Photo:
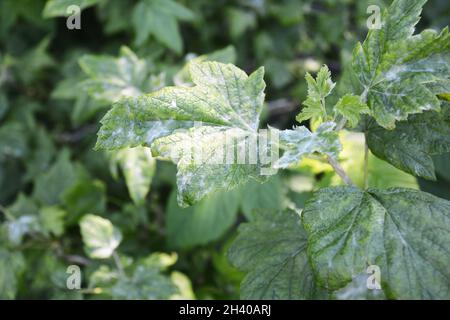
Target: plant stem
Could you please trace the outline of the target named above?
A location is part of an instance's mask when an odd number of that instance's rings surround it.
[[[348,121],[344,118],[342,118],[338,123],[336,127],[335,131],[339,131],[338,132],[342,130],[345,126],[347,122]]]
[[[367,135],[365,135],[364,152],[364,189],[367,189],[368,187],[368,168],[369,154],[369,150],[367,142]]]
[[[121,277],[126,277],[123,266],[118,255],[116,251],[114,251],[112,255],[117,268]]]
[[[339,162],[334,159],[330,157],[327,158],[328,163],[332,166],[334,170],[341,178],[347,185],[351,186],[355,186],[355,184],[354,184],[346,173],[345,171],[339,163]]]

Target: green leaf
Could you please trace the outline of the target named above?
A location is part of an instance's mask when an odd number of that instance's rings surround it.
[[[379,265],[381,272],[381,285],[388,298],[405,299],[448,299],[450,295],[450,275],[448,267],[450,260],[447,250],[450,245],[450,230],[448,224],[450,213],[450,202],[420,191],[399,188],[384,190],[370,189],[366,191],[350,187],[320,189],[308,202],[301,217],[308,236],[308,254],[319,283],[331,290],[342,288],[357,275],[366,272],[366,268],[371,265]]]
[[[194,19],[194,15],[192,11],[177,2],[170,0],[142,0],[134,7],[132,15],[132,21],[136,34],[135,42],[137,46],[143,46],[151,34],[159,41],[170,49],[179,54],[182,52],[183,48],[182,40],[179,29],[178,21],[190,21]]]
[[[230,261],[237,267],[247,273],[241,285],[241,298],[246,299],[314,299],[323,296],[323,292],[314,284],[314,276],[309,264],[306,252],[307,241],[305,233],[300,223],[300,217],[296,212],[288,211],[273,213],[266,211],[260,211],[252,222],[241,224],[239,228],[239,234],[232,245],[228,253]]]
[[[83,89],[87,91],[91,97],[97,100],[112,103],[119,100],[124,97],[137,96],[148,89],[149,67],[145,61],[140,59],[127,47],[121,47],[120,52],[120,56],[117,58],[110,56],[86,55],[79,59],[79,63],[84,72],[88,75],[89,79],[82,82]]]
[[[176,200],[176,194],[174,191],[169,198],[167,209],[166,227],[169,247],[178,248],[189,248],[199,245],[204,245],[223,236],[228,229],[235,223],[239,205],[240,195],[236,190],[224,193],[216,193],[211,195],[199,202],[195,205],[184,209],[179,207]]]
[[[33,198],[45,205],[54,205],[59,203],[64,192],[76,182],[77,169],[74,164],[70,162],[70,153],[66,150],[60,153],[55,163],[50,168],[48,171],[42,173],[36,178],[33,190]]]
[[[370,150],[378,157],[387,161],[399,169],[417,176],[432,180],[436,179],[432,156],[442,154],[450,151],[450,104],[446,103],[443,107],[441,113],[435,112],[428,112],[421,114],[410,116],[408,120],[399,122],[394,130],[386,130],[375,124],[369,124],[367,137]]]
[[[5,225],[9,242],[14,245],[20,245],[25,235],[29,234],[40,233],[42,230],[41,226],[39,222],[38,216],[33,214],[26,214],[24,213],[15,219],[11,221],[6,222]]]
[[[177,294],[179,290],[169,277],[161,273],[160,269],[155,267],[147,267],[139,264],[134,271],[132,277],[121,277],[111,289],[111,294],[114,299],[143,300],[153,300],[168,299],[173,295]]]
[[[286,168],[292,164],[298,163],[304,156],[311,155],[315,153],[326,155],[333,158],[337,158],[342,147],[339,141],[338,133],[334,130],[335,126],[335,122],[325,122],[318,127],[317,131],[313,133],[305,127],[298,127],[293,130],[284,130],[279,132],[279,140],[280,144],[284,150],[282,157],[275,162],[274,167],[277,168]]]
[[[122,235],[118,229],[114,227],[110,221],[101,217],[89,214],[81,218],[80,225],[81,233],[87,254],[92,258],[97,259],[103,259],[108,258],[112,255],[114,251],[119,245],[122,239]]]
[[[69,6],[74,5],[79,6],[81,10],[88,7],[95,5],[104,0],[48,0],[45,6],[43,13],[44,18],[50,18],[62,16],[68,16],[67,9]]]
[[[318,118],[327,119],[327,113],[324,99],[330,95],[336,84],[331,80],[331,73],[326,65],[319,70],[315,80],[308,72],[305,77],[308,87],[308,96],[305,102],[303,103],[306,107],[297,116],[296,120],[300,122],[314,118]]]
[[[156,168],[156,161],[152,157],[150,149],[145,147],[137,147],[133,148],[128,148],[111,152],[111,167],[121,166],[130,195],[134,203],[139,204],[143,203],[150,189],[150,185]]]
[[[263,80],[263,69],[259,69],[249,76],[233,65],[214,62],[204,62],[190,65],[191,77],[196,87],[168,87],[150,94],[117,102],[103,119],[96,147],[108,149],[141,145],[151,145],[154,155],[169,158],[178,164],[178,172],[177,179],[179,191],[179,203],[184,206],[196,202],[212,191],[219,189],[230,189],[251,178],[260,179],[261,164],[239,164],[236,156],[225,164],[220,158],[230,141],[240,148],[244,148],[254,138],[256,139],[260,113],[263,104],[265,84]],[[203,156],[192,162],[190,152],[194,148]],[[191,130],[173,130],[190,126]]]
[[[222,49],[216,50],[216,51],[193,58],[186,63],[183,67],[174,77],[174,83],[178,86],[192,86],[193,84],[190,75],[190,65],[193,63],[198,63],[208,61],[214,61],[224,63],[236,63],[236,49],[231,45]]]
[[[362,45],[358,43],[353,54],[353,68],[359,80],[360,90],[372,112],[373,116],[380,125],[387,129],[394,129],[396,121],[406,120],[410,114],[415,114],[430,110],[439,111],[440,103],[436,94],[449,92],[448,84],[442,93],[440,87],[436,93],[435,85],[444,82],[448,83],[450,68],[450,36],[446,28],[440,33],[430,30],[426,30],[417,35],[413,36],[415,26],[419,20],[421,11],[426,0],[395,0],[390,7],[381,17],[382,25],[381,29],[370,30],[366,39]]]
[[[226,10],[226,18],[228,22],[228,26],[230,35],[232,39],[236,39],[243,35],[247,31],[254,28],[257,23],[256,15],[254,12],[247,10],[243,10],[235,8],[230,8]]]
[[[66,221],[70,224],[78,222],[81,216],[90,212],[102,213],[105,212],[106,204],[106,188],[103,182],[99,180],[93,180],[90,176],[80,177],[79,176],[78,181],[65,190],[62,196],[62,202],[69,213]]]
[[[334,108],[335,112],[343,116],[349,123],[350,127],[355,127],[359,122],[361,118],[361,114],[370,114],[370,109],[366,104],[362,102],[360,97],[351,94],[347,94],[341,98],[337,103]]]
[[[0,160],[7,158],[24,158],[27,154],[28,149],[25,128],[21,123],[13,122],[8,122],[0,127]]]
[[[248,220],[253,220],[260,210],[264,210],[279,211],[285,208],[285,201],[284,192],[281,179],[277,176],[275,176],[268,179],[268,181],[262,184],[255,181],[250,181],[237,190],[243,193],[241,204],[241,208],[243,213]]]
[[[18,288],[18,276],[24,271],[26,266],[24,258],[21,252],[11,252],[3,248],[0,248],[0,265],[2,266],[0,269],[0,299],[15,299]]]
[[[51,233],[56,236],[61,236],[64,232],[64,219],[67,214],[67,212],[58,207],[54,206],[45,207],[41,208],[39,212],[40,222],[43,228],[47,233]]]

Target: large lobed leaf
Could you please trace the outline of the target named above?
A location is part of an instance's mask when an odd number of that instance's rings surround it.
[[[241,298],[248,299],[312,299],[325,297],[324,292],[314,284],[314,276],[309,264],[306,252],[307,242],[306,234],[300,223],[300,216],[295,212],[288,210],[274,213],[267,211],[258,212],[253,221],[240,225],[239,234],[229,250],[229,258],[234,265],[247,273],[241,285]]]
[[[263,104],[265,84],[263,80],[263,69],[259,69],[249,76],[233,65],[214,62],[204,62],[190,64],[190,75],[195,87],[168,87],[150,94],[123,100],[115,104],[112,110],[104,117],[98,139],[97,148],[111,149],[141,145],[151,146],[153,154],[168,158],[178,163],[178,169],[179,203],[184,206],[194,203],[209,193],[220,188],[231,189],[251,177],[259,180],[261,165],[248,163],[240,164],[234,154],[231,160],[225,163],[225,159],[220,159],[220,154],[225,155],[226,146],[230,146],[230,140],[233,148],[249,148],[252,141],[256,138],[259,121],[259,116]],[[192,154],[188,151],[195,147],[203,156],[197,161],[191,161]],[[178,128],[188,128],[189,130],[174,130]],[[211,160],[215,158],[216,164]]]
[[[440,111],[440,104],[436,95],[450,92],[449,82],[450,66],[450,36],[446,28],[440,33],[430,30],[426,30],[419,34],[413,36],[415,26],[419,20],[422,7],[427,0],[395,0],[390,7],[381,17],[382,28],[370,30],[366,39],[363,44],[357,44],[353,54],[353,69],[360,83],[358,88],[361,92],[371,110],[372,115],[381,126],[387,129],[394,129],[396,121],[406,120],[410,114],[415,114],[430,110]]]
[[[385,190],[370,189],[366,191],[351,187],[321,189],[308,201],[302,216],[302,220],[308,236],[308,254],[319,283],[332,290],[342,288],[355,277],[364,272],[369,265],[379,265],[381,272],[381,285],[388,298],[407,299],[450,299],[450,273],[448,267],[450,260],[448,249],[450,245],[450,202],[417,190],[396,188]]]

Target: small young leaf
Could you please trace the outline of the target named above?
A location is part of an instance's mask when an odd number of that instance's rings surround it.
[[[331,79],[331,73],[327,66],[323,66],[319,71],[315,80],[308,72],[305,77],[308,85],[308,96],[304,104],[307,107],[302,110],[302,112],[297,116],[296,120],[300,122],[314,118],[319,118],[326,119],[327,115],[326,108],[324,103],[324,99],[331,93],[335,86],[335,84]]]
[[[341,98],[335,106],[334,110],[345,118],[349,123],[351,127],[355,127],[359,122],[362,114],[370,114],[370,109],[366,104],[362,102],[360,97],[351,94],[347,94]]]
[[[103,259],[108,258],[112,255],[114,251],[119,245],[122,239],[121,231],[114,227],[110,221],[101,217],[89,214],[84,216],[80,222],[81,235],[87,252],[90,257],[96,259]]]
[[[333,158],[337,158],[342,147],[339,141],[338,133],[334,131],[335,123],[331,122],[325,122],[318,127],[317,131],[313,133],[305,127],[298,127],[293,130],[286,130],[280,131],[279,136],[280,144],[284,150],[282,157],[274,164],[274,168],[287,168],[289,165],[297,163],[302,159],[302,157],[316,153],[326,155]]]

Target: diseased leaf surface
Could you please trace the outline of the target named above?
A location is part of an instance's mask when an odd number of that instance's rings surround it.
[[[121,231],[114,227],[110,221],[101,217],[90,214],[87,214],[80,222],[80,227],[83,240],[87,252],[90,257],[96,259],[102,259],[109,258],[120,243],[122,239]]]
[[[365,272],[369,265],[378,265],[381,270],[381,285],[388,298],[407,299],[448,299],[450,295],[450,275],[448,267],[450,257],[447,251],[450,246],[450,230],[448,221],[450,216],[450,202],[417,190],[396,188],[385,190],[370,189],[366,191],[350,187],[320,189],[308,202],[302,215],[302,220],[308,236],[308,254],[319,283],[332,290],[342,288],[356,276]]]
[[[339,141],[338,133],[334,130],[335,126],[335,122],[325,122],[320,125],[314,133],[305,127],[298,127],[293,130],[284,130],[279,132],[279,140],[280,144],[284,150],[282,157],[274,164],[274,168],[286,168],[291,164],[298,163],[302,158],[302,157],[316,153],[326,155],[336,159],[342,147]]]
[[[450,104],[444,103],[441,113],[435,112],[427,112],[423,114],[415,115],[410,116],[408,120],[399,122],[394,130],[387,130],[373,123],[368,128],[367,139],[370,150],[378,157],[390,163],[401,170],[426,179],[435,180],[435,171],[432,156],[442,154],[450,151]]]
[[[156,160],[152,157],[150,149],[146,147],[135,147],[133,148],[127,148],[113,152],[111,153],[112,160],[113,172],[116,171],[115,168],[118,164],[120,166],[125,177],[125,180],[131,197],[134,203],[139,204],[143,203],[150,189],[150,185],[156,168]]]
[[[387,129],[394,129],[396,121],[406,120],[410,114],[415,114],[430,110],[440,111],[440,103],[435,94],[448,93],[449,89],[448,85],[450,70],[450,36],[446,28],[440,33],[430,30],[426,30],[419,34],[413,36],[415,26],[419,20],[421,11],[426,0],[395,0],[390,7],[381,17],[382,25],[381,29],[371,29],[363,44],[357,44],[353,54],[353,68],[359,80],[360,89],[370,108],[373,116],[380,125]]]

